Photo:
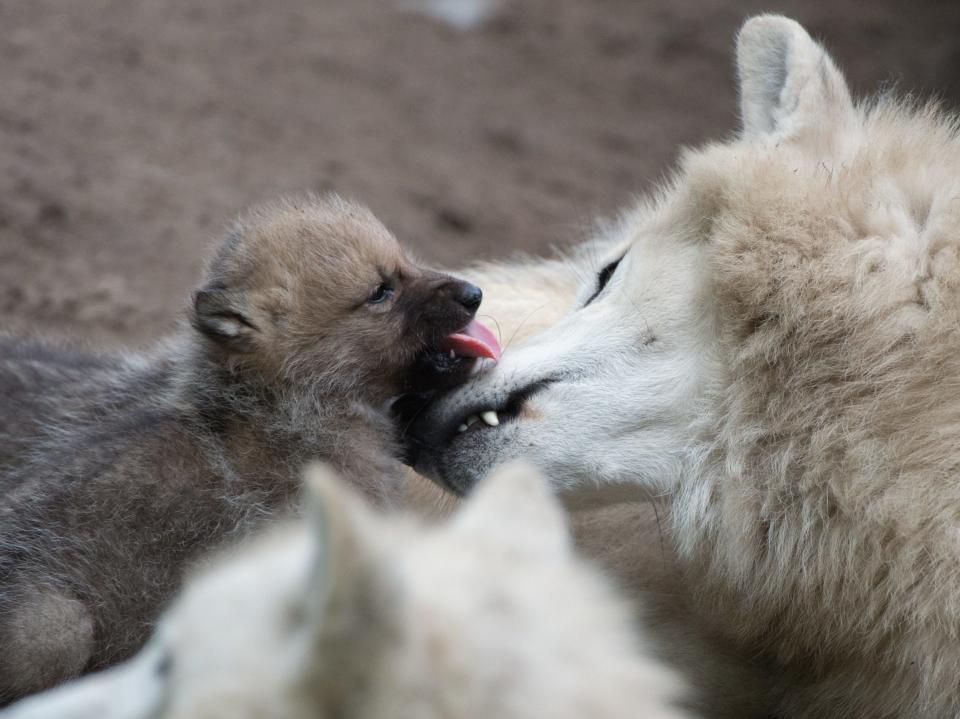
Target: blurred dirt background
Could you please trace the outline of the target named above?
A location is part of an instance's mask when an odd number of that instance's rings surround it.
[[[723,137],[737,122],[731,51],[733,34],[746,15],[769,9],[793,15],[825,41],[860,92],[895,85],[902,91],[940,95],[950,106],[960,103],[960,3],[838,0],[775,2],[695,0],[505,0],[484,11],[482,0],[139,0],[4,0],[0,5],[0,326],[59,331],[93,342],[146,343],[172,326],[198,273],[206,248],[232,214],[249,204],[294,189],[334,190],[364,200],[422,257],[448,266],[523,249],[537,253],[581,238],[596,215],[611,212],[659,180],[682,145]]]

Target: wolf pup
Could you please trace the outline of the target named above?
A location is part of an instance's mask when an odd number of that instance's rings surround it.
[[[1,715],[6,719],[227,719],[346,717],[369,719],[540,719],[636,719],[679,719],[687,714],[671,705],[685,696],[679,680],[650,658],[637,639],[630,605],[615,596],[607,582],[573,553],[560,506],[537,473],[514,463],[485,480],[450,521],[425,529],[401,518],[379,517],[319,467],[309,472],[307,521],[279,528],[218,560],[190,580],[143,651],[124,665],[23,701]]]
[[[212,259],[204,285],[194,294],[189,326],[148,355],[83,360],[39,344],[0,343],[0,387],[19,417],[35,417],[23,423],[25,436],[10,422],[1,422],[0,492],[0,702],[9,700],[125,658],[140,646],[187,565],[198,553],[250,529],[260,521],[289,507],[305,461],[322,458],[381,503],[400,476],[389,409],[393,397],[464,377],[479,356],[495,358],[500,349],[491,332],[473,319],[482,297],[476,286],[412,264],[389,232],[364,208],[337,198],[307,197],[260,207],[237,222]],[[64,408],[58,411],[53,400],[64,386]]]

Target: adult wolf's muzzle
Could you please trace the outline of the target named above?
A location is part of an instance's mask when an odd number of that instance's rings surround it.
[[[395,409],[400,419],[406,463],[442,486],[457,494],[464,494],[498,462],[506,459],[505,450],[516,433],[520,416],[529,398],[557,380],[549,378],[528,382],[518,382],[515,377],[505,378],[496,370],[475,377],[464,385],[448,391],[407,397],[397,403]]]

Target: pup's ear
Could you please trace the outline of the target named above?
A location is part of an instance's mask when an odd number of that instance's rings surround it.
[[[528,462],[515,460],[497,468],[490,476],[481,481],[452,522],[453,529],[477,535],[479,541],[501,541],[511,551],[540,560],[563,559],[569,557],[571,543],[564,512],[559,501],[552,493],[544,476]]]
[[[233,352],[242,353],[251,351],[257,329],[250,319],[245,309],[242,294],[221,288],[210,286],[196,290],[193,299],[192,325],[202,334],[224,348]]]
[[[743,132],[745,136],[775,134],[790,139],[799,139],[809,133],[819,140],[856,121],[856,113],[846,81],[826,51],[811,38],[800,24],[780,15],[762,15],[750,19],[743,26],[737,38],[737,62],[739,78]]]
[[[401,596],[399,579],[387,561],[377,517],[364,503],[328,466],[317,463],[306,470],[304,512],[314,534],[314,551],[306,602],[307,624],[312,634],[312,648],[322,660],[311,664],[318,667],[317,674],[309,679],[323,697],[331,697],[362,690],[365,675],[381,653],[397,637],[398,607]]]

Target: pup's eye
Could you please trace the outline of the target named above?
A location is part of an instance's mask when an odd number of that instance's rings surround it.
[[[605,266],[599,273],[597,287],[595,291],[587,301],[584,306],[589,305],[605,288],[614,274],[623,257],[621,257]]]
[[[383,302],[390,298],[394,293],[394,288],[388,283],[382,283],[376,287],[366,301],[370,304],[378,304]]]

